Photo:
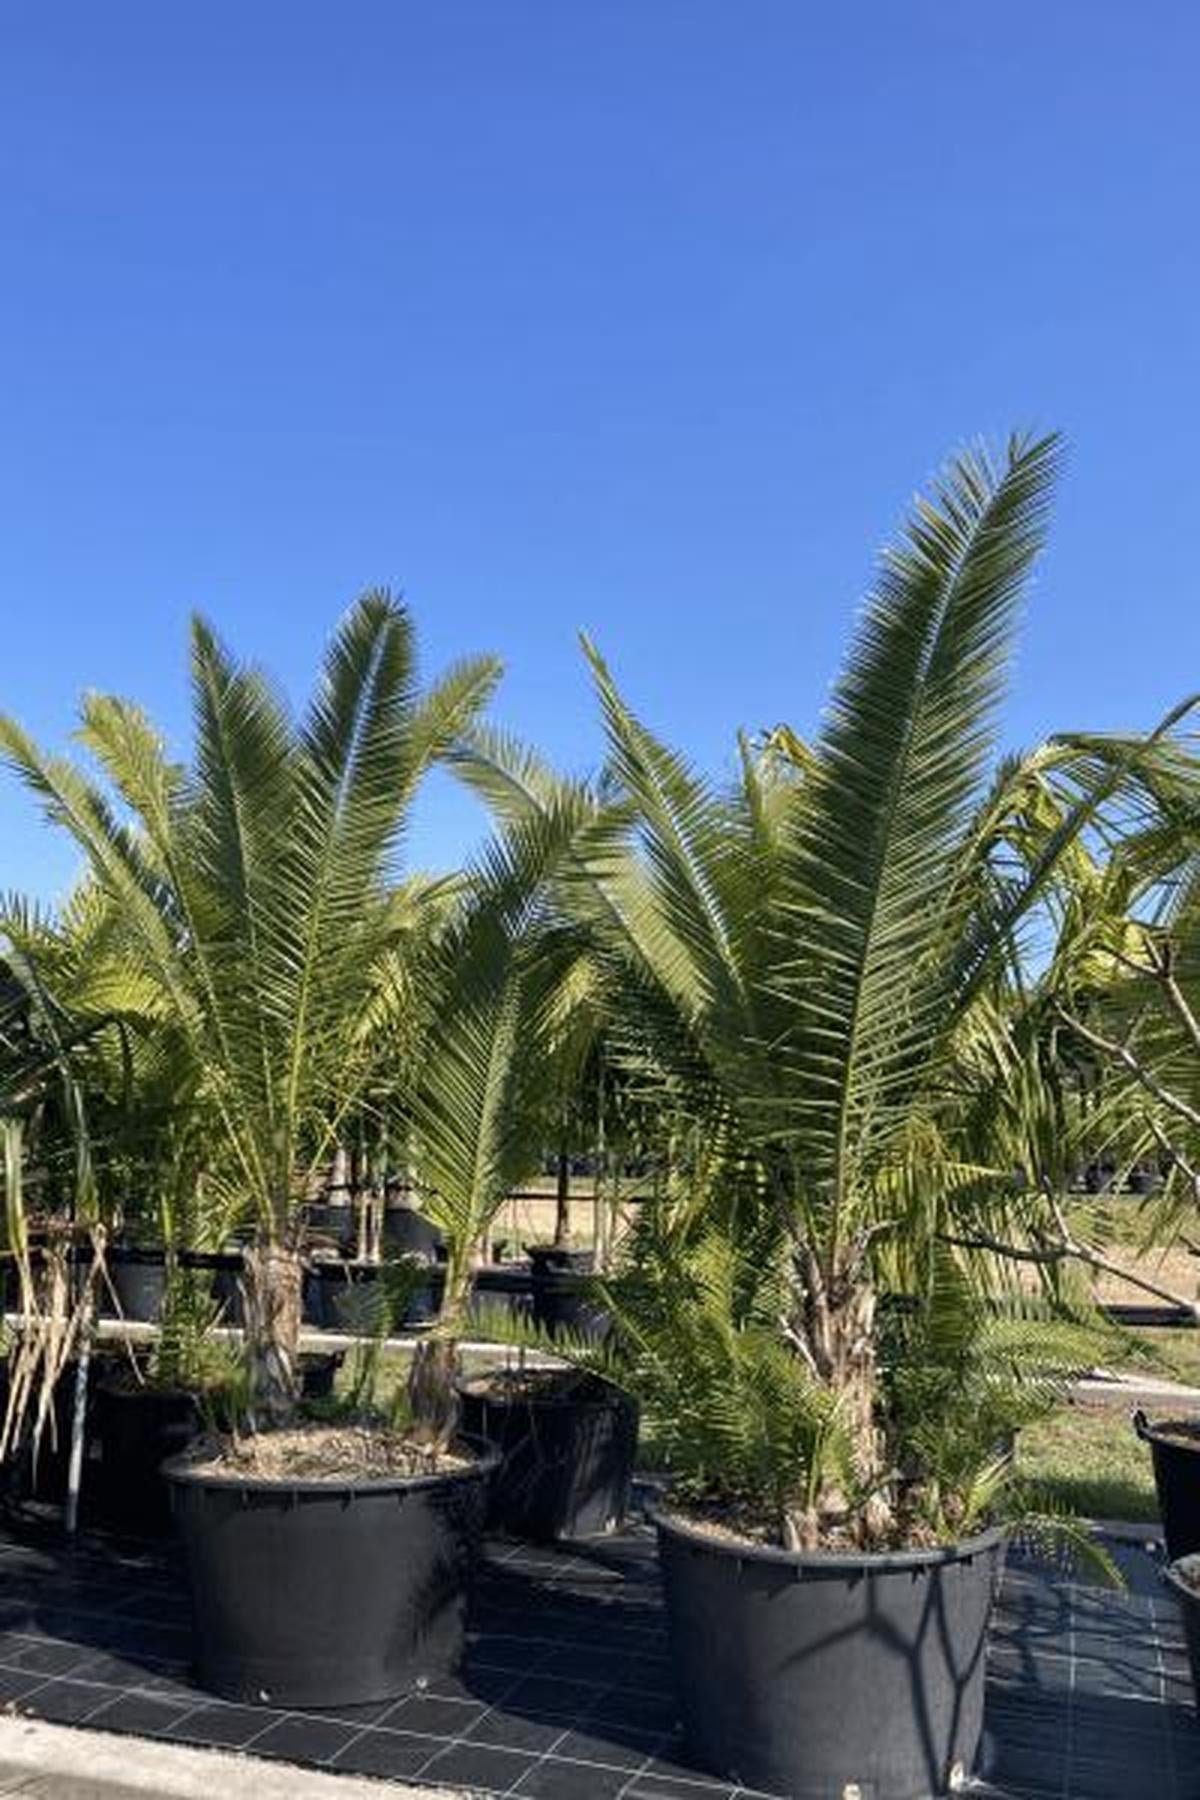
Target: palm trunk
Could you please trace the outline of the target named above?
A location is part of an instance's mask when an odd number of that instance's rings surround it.
[[[561,1148],[557,1158],[556,1203],[553,1242],[556,1247],[563,1247],[567,1244],[570,1232],[570,1161],[567,1149]]]
[[[298,1370],[302,1283],[302,1263],[297,1250],[266,1239],[245,1250],[242,1286],[252,1422],[255,1429],[285,1427],[294,1421],[298,1401]]]
[[[819,1549],[823,1534],[832,1527],[851,1532],[866,1549],[885,1538],[893,1522],[890,1504],[880,1485],[883,1471],[882,1443],[876,1415],[877,1373],[875,1330],[876,1293],[860,1264],[840,1257],[828,1269],[814,1253],[803,1249],[798,1257],[802,1287],[792,1336],[804,1345],[815,1376],[836,1396],[840,1428],[849,1440],[857,1483],[868,1496],[858,1505],[834,1473],[820,1471],[807,1506],[786,1508],[783,1537],[794,1549]]]
[[[459,1344],[465,1330],[471,1286],[471,1265],[452,1256],[446,1267],[445,1287],[439,1316],[429,1335],[414,1348],[408,1383],[408,1397],[414,1435],[436,1448],[445,1448],[455,1435],[459,1413],[457,1386]]]

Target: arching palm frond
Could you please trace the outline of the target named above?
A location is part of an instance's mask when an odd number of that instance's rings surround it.
[[[215,1126],[212,1191],[239,1193],[268,1253],[262,1265],[298,1291],[299,1271],[291,1252],[299,1205],[371,1071],[371,1043],[361,1021],[382,993],[384,964],[405,950],[405,926],[390,896],[394,856],[416,786],[430,763],[446,754],[491,692],[498,670],[488,659],[460,664],[425,694],[418,689],[409,616],[384,593],[372,591],[349,610],[334,635],[310,706],[298,725],[266,676],[235,661],[203,620],[192,628],[193,760],[187,768],[168,762],[161,739],[135,706],[95,696],[85,702],[81,737],[116,797],[65,760],[45,756],[13,720],[0,720],[0,753],[80,844],[109,913],[114,945],[153,995],[158,1017],[168,1020]],[[271,1388],[286,1360],[279,1344],[268,1345],[262,1381]]]
[[[669,1120],[688,1120],[721,1155],[707,1160],[701,1216],[741,1231],[754,1216],[774,1221],[757,1255],[772,1247],[785,1284],[773,1339],[815,1393],[831,1400],[851,1468],[815,1467],[811,1516],[791,1524],[803,1536],[840,1517],[867,1543],[892,1531],[904,1504],[891,1476],[876,1357],[875,1287],[891,1282],[917,1294],[949,1252],[975,1287],[983,1282],[976,1253],[950,1243],[970,1226],[1020,1219],[1029,1189],[1013,1178],[1018,1156],[1029,1170],[1034,1112],[1047,1141],[1054,1112],[1040,1029],[1031,1013],[1026,1042],[1013,1035],[1012,1013],[1043,934],[1055,929],[1072,882],[1088,880],[1106,829],[1155,758],[1158,736],[1129,742],[1096,780],[1081,778],[1091,748],[1059,741],[992,768],[996,721],[1022,589],[1041,544],[1059,456],[1055,439],[1014,440],[998,460],[974,450],[959,456],[913,512],[897,545],[886,553],[820,735],[809,745],[773,734],[764,759],[743,751],[740,783],[721,793],[654,737],[624,701],[600,656],[587,645],[608,739],[607,789],[630,813],[596,857],[576,856],[563,902],[593,935],[595,963],[607,985],[610,1039]],[[542,807],[553,781],[533,758],[492,743],[478,785],[505,815]],[[722,1201],[753,1165],[750,1211]]]

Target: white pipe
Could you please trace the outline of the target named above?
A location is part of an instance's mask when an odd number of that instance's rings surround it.
[[[81,1324],[78,1359],[76,1365],[66,1493],[64,1508],[64,1529],[69,1536],[77,1530],[79,1500],[82,1477],[85,1434],[88,1377],[93,1331],[93,1308],[89,1299]]]

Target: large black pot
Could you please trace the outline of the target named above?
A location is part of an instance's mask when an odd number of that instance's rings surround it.
[[[397,1696],[433,1674],[452,1670],[461,1658],[468,1586],[486,1510],[487,1483],[498,1459],[489,1453],[464,1470],[426,1477],[365,1480],[341,1484],[313,1481],[276,1482],[201,1471],[178,1458],[165,1466],[191,1587],[197,1676],[202,1686],[226,1698],[298,1709],[365,1703]]]
[[[129,1321],[157,1323],[161,1320],[166,1288],[166,1271],[162,1252],[130,1251],[110,1258],[109,1276],[120,1316]]]
[[[347,1204],[339,1205],[314,1203],[305,1209],[305,1223],[307,1230],[313,1238],[330,1241],[342,1250],[349,1250],[354,1238],[356,1222],[353,1207]]]
[[[302,1353],[298,1363],[302,1399],[331,1399],[335,1393],[337,1375],[345,1359],[345,1351]]]
[[[1200,1418],[1167,1420],[1151,1424],[1142,1409],[1133,1413],[1133,1425],[1139,1437],[1150,1446],[1154,1474],[1168,1560],[1172,1561],[1200,1550]]]
[[[1165,1580],[1179,1602],[1183,1613],[1184,1626],[1192,1677],[1194,1698],[1198,1714],[1200,1711],[1200,1584],[1200,1556],[1191,1555],[1173,1561],[1163,1572]]]
[[[460,1390],[462,1430],[494,1446],[503,1458],[492,1483],[488,1522],[497,1530],[541,1541],[582,1538],[618,1529],[627,1509],[637,1444],[638,1416],[635,1404],[615,1388],[592,1377],[557,1376],[541,1390],[527,1378],[498,1375],[465,1382]]]
[[[548,1274],[568,1274],[582,1275],[592,1272],[595,1258],[592,1251],[550,1244],[528,1244],[523,1247],[530,1262],[532,1274],[535,1281]]]
[[[986,1631],[1004,1555],[1005,1535],[995,1528],[952,1548],[887,1554],[791,1553],[713,1537],[658,1510],[656,1514],[674,1673],[687,1746],[697,1763],[731,1782],[798,1800],[826,1800],[855,1792],[868,1800],[923,1800],[952,1791],[973,1768],[983,1724]]]
[[[354,1290],[368,1289],[379,1280],[383,1264],[347,1262],[317,1264],[312,1272],[318,1283],[319,1295],[312,1304],[319,1323],[325,1328],[341,1331],[352,1331],[363,1328],[363,1310],[354,1295]],[[402,1316],[395,1322],[398,1329],[414,1329],[428,1323],[436,1316],[444,1280],[444,1271],[436,1265],[430,1265],[423,1271],[419,1271]]]
[[[52,1402],[53,1422],[47,1417],[36,1459],[29,1438],[37,1399],[27,1415],[22,1441],[11,1450],[0,1473],[0,1495],[17,1506],[29,1501],[61,1506],[67,1494],[70,1445],[78,1370],[77,1361],[70,1361],[54,1386]],[[125,1365],[126,1352],[95,1346],[89,1362],[85,1427],[85,1465],[82,1478],[81,1496],[84,1507],[89,1507],[93,1484],[90,1450],[95,1448],[93,1413],[98,1388]],[[10,1371],[7,1361],[0,1361],[0,1417],[8,1405]]]
[[[102,1524],[138,1535],[160,1535],[170,1528],[169,1492],[160,1472],[163,1461],[178,1454],[198,1432],[202,1422],[196,1397],[186,1391],[137,1386],[113,1378],[98,1384],[91,1403],[91,1427],[98,1454],[89,1514]]]
[[[302,1325],[324,1328],[330,1323],[327,1313],[326,1281],[321,1274],[324,1268],[338,1268],[337,1264],[319,1263],[304,1271],[302,1279],[301,1319]]]
[[[591,1290],[591,1275],[594,1259],[591,1251],[573,1251],[552,1246],[526,1246],[531,1268],[531,1315],[534,1322],[552,1336],[563,1333],[586,1339],[601,1339],[608,1328],[607,1314],[596,1303]]]
[[[210,1259],[213,1270],[212,1294],[220,1309],[219,1322],[226,1327],[242,1327],[245,1321],[242,1288],[244,1260],[240,1250],[215,1253]]]
[[[416,1255],[433,1262],[444,1248],[444,1235],[418,1211],[410,1206],[394,1206],[389,1204],[384,1211],[382,1225],[382,1243],[388,1256]]]

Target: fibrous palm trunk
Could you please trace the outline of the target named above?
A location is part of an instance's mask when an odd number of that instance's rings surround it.
[[[266,1238],[245,1250],[242,1286],[252,1421],[256,1429],[287,1426],[295,1418],[299,1384],[298,1362],[302,1288],[302,1263],[297,1249]]]
[[[892,1511],[882,1485],[883,1466],[882,1439],[876,1414],[878,1376],[875,1330],[876,1293],[860,1259],[839,1255],[827,1262],[806,1247],[798,1253],[797,1264],[801,1285],[791,1335],[803,1351],[815,1377],[835,1396],[841,1433],[849,1445],[855,1492],[848,1492],[835,1471],[819,1471],[807,1505],[789,1508],[783,1523],[785,1540],[793,1549],[820,1549],[823,1536],[832,1529],[852,1534],[867,1549],[885,1539],[892,1523]]]
[[[470,1263],[452,1256],[446,1267],[445,1286],[440,1314],[429,1334],[414,1350],[408,1381],[408,1397],[414,1435],[437,1448],[446,1448],[455,1434],[459,1413],[457,1386],[459,1346],[467,1321],[471,1282]]]
[[[555,1247],[565,1247],[568,1242],[570,1233],[570,1157],[567,1149],[563,1146],[558,1153],[556,1175],[556,1198],[553,1240]]]

